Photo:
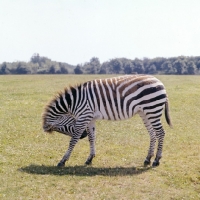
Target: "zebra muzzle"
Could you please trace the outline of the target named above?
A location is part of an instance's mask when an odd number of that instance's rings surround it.
[[[51,133],[53,130],[53,126],[51,125],[47,125],[43,126],[44,133],[45,132]]]

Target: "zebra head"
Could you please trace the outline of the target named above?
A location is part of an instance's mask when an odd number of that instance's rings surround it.
[[[54,131],[61,133],[62,133],[71,137],[73,137],[74,133],[75,123],[76,125],[76,119],[74,115],[69,112],[61,112],[56,109],[56,104],[52,103],[48,105],[47,106],[44,113],[43,114],[43,128],[44,132],[51,133]],[[80,139],[85,138],[88,134],[86,129],[82,134],[80,138]]]
[[[76,108],[77,91],[75,88],[71,87],[69,89],[65,88],[64,92],[59,92],[47,105],[43,114],[43,130],[46,132],[50,133],[54,131],[62,133],[68,135],[72,137],[76,135],[75,132],[74,132],[77,120],[77,116],[75,116],[74,111]],[[87,130],[84,130],[80,138],[81,139],[87,136]]]
[[[46,132],[50,133],[54,131],[62,133],[68,135],[72,137],[74,132],[74,127],[76,122],[75,118],[68,113],[63,114],[65,113],[60,114],[52,115],[52,112],[48,112],[46,111],[43,116],[43,128],[44,132]]]
[[[61,133],[62,133],[71,137],[73,137],[74,131],[74,129],[76,122],[75,118],[70,114],[63,114],[59,116],[55,117],[51,116],[53,115],[48,115],[48,113],[44,113],[43,118],[43,128],[44,132],[51,133],[54,131]],[[88,134],[86,129],[82,134],[80,138],[81,139],[85,138]]]

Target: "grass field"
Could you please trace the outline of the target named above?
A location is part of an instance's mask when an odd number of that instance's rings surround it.
[[[174,128],[172,130],[168,127],[164,117],[162,119],[166,132],[163,154],[160,165],[158,168],[143,167],[143,162],[146,156],[149,144],[149,137],[139,116],[136,116],[130,120],[118,122],[102,121],[97,122],[96,156],[92,165],[87,167],[83,165],[89,153],[89,146],[87,138],[80,141],[75,148],[70,159],[66,164],[66,168],[56,168],[57,163],[61,158],[67,149],[70,138],[61,134],[57,133],[50,135],[43,133],[41,125],[41,116],[44,106],[53,96],[57,91],[61,90],[66,86],[93,79],[100,76],[49,75],[31,76],[0,76],[0,199],[40,199],[44,200],[49,199],[88,199],[125,200],[135,199],[139,200],[160,199],[200,199],[200,76],[157,76],[165,85],[169,96],[170,102],[171,116]]]

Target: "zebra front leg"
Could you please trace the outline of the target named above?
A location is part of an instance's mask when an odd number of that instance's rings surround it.
[[[79,119],[77,119],[75,126],[73,135],[70,141],[68,150],[65,155],[64,155],[62,159],[58,164],[57,166],[60,167],[64,166],[66,161],[68,160],[70,156],[72,151],[73,151],[73,149],[78,141],[81,137],[85,130],[88,124],[90,123],[93,116],[91,113],[87,113],[87,117],[86,119],[85,115],[79,116]]]
[[[163,144],[164,140],[165,132],[163,128],[161,127],[162,128],[156,131],[156,135],[158,140],[158,146],[157,150],[156,157],[152,165],[154,167],[159,166],[159,160],[161,159],[162,155]]]
[[[69,146],[67,151],[61,160],[58,164],[57,166],[60,167],[64,167],[65,165],[65,163],[68,159],[69,161],[69,158],[75,146],[79,139],[78,137],[72,137],[70,141]]]
[[[88,128],[88,137],[90,145],[90,154],[85,163],[87,165],[91,164],[93,159],[95,156],[95,122],[93,121],[89,123]]]

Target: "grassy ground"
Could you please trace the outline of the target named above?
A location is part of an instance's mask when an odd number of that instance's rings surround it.
[[[200,76],[157,76],[166,86],[170,100],[171,116],[173,122],[174,128],[170,130],[163,117],[163,122],[166,132],[163,156],[160,166],[156,168],[144,167],[142,165],[147,153],[149,142],[149,137],[142,123],[141,119],[137,116],[130,120],[118,122],[98,121],[97,126],[97,140],[96,142],[97,154],[92,166],[83,166],[89,152],[89,147],[87,139],[81,140],[77,145],[70,159],[66,164],[65,168],[60,169],[55,166],[68,148],[69,137],[56,133],[49,135],[44,134],[41,127],[41,114],[46,103],[52,98],[56,91],[61,90],[66,86],[98,77],[99,76],[74,76],[70,75],[64,76],[42,76],[0,76],[0,199],[88,199],[125,199],[135,199],[139,200],[152,199],[200,199],[200,94]]]

